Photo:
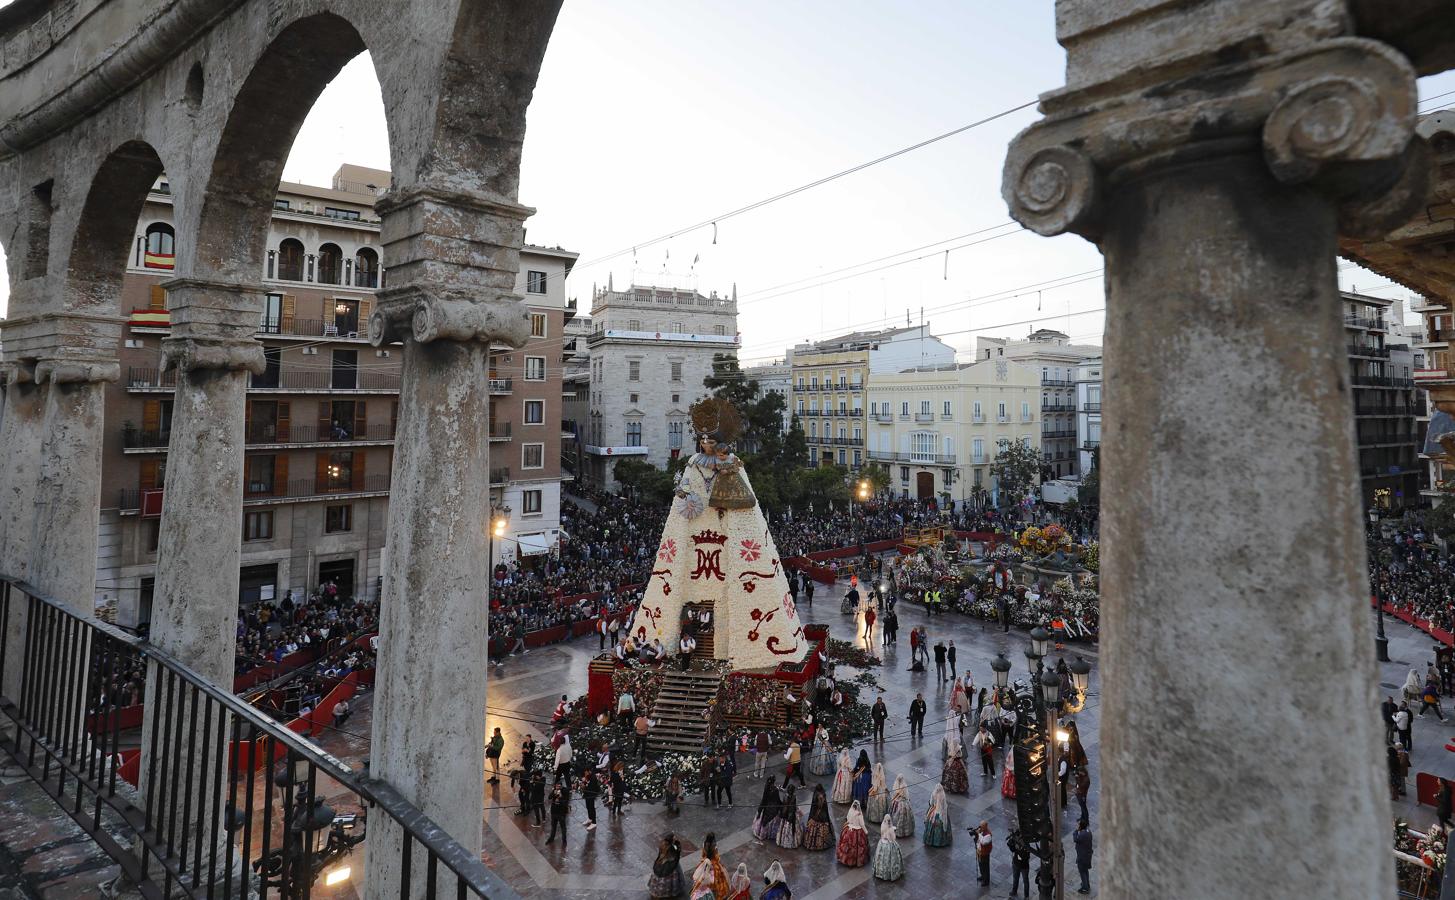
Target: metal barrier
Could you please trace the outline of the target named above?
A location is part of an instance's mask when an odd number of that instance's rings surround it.
[[[353,851],[366,840],[368,816],[392,818],[404,836],[400,849],[398,896],[517,899],[515,892],[388,784],[368,778],[149,644],[108,624],[75,614],[17,581],[0,578],[0,637],[0,670],[7,675],[0,710],[15,725],[0,737],[0,745],[120,867],[123,874],[146,898],[311,898],[317,883],[321,896],[348,883],[363,896],[363,854]],[[147,715],[141,728],[126,727],[120,714],[143,677]],[[357,806],[357,812],[337,810],[331,804]]]

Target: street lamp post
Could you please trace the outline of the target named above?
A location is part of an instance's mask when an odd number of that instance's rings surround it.
[[[1059,797],[1059,743],[1058,716],[1060,679],[1055,670],[1040,673],[1038,681],[1046,718],[1045,724],[1048,755],[1049,802],[1051,806],[1052,838],[1051,842],[1054,871],[1054,900],[1064,900],[1064,856],[1062,845],[1061,808]]]

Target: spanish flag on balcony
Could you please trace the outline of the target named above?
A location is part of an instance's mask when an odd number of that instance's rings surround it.
[[[144,254],[144,265],[146,268],[170,270],[174,269],[174,262],[175,258],[174,254],[169,254],[155,253],[148,251]]]

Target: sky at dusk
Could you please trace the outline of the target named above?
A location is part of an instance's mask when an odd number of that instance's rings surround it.
[[[539,210],[527,223],[529,242],[567,248],[582,255],[566,291],[588,309],[593,284],[656,284],[738,293],[744,360],[771,359],[792,343],[860,328],[924,320],[953,346],[970,350],[977,334],[1021,336],[1038,327],[1057,328],[1081,342],[1099,343],[1103,324],[1100,255],[1079,237],[1041,238],[1012,225],[1000,196],[1001,168],[1009,139],[1039,116],[1030,107],[873,167],[717,223],[644,248],[649,241],[1029,102],[1064,83],[1064,52],[1054,40],[1053,4],[877,3],[860,0],[712,3],[701,0],[565,0],[529,113],[519,200]],[[325,92],[300,133],[285,172],[286,179],[326,185],[341,162],[388,168],[383,105],[367,54],[351,62]],[[1390,298],[1407,294],[1353,266],[1341,272],[1341,284]],[[1422,98],[1455,90],[1455,74],[1421,80]],[[1434,109],[1455,100],[1454,94],[1421,108]]]

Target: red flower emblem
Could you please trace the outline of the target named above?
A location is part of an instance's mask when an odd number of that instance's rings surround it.
[[[762,545],[758,542],[751,539],[743,539],[741,543],[740,555],[743,560],[749,562],[754,562],[760,558],[762,549]]]
[[[660,546],[658,555],[658,559],[667,563],[673,562],[677,551],[677,545],[674,538],[667,538]]]

